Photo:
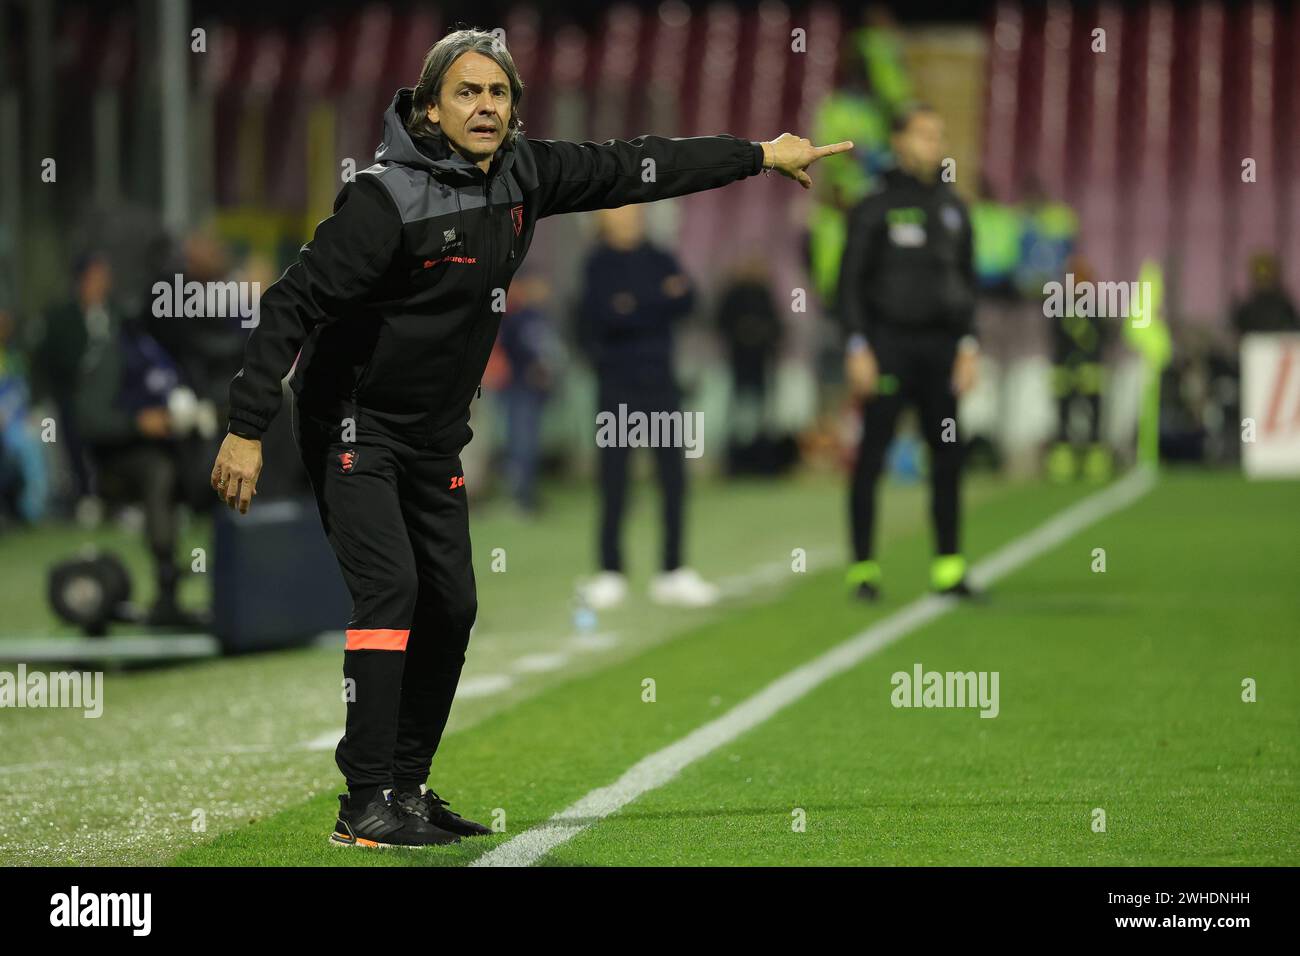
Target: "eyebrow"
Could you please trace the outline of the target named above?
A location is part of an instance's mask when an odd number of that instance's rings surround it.
[[[483,88],[483,84],[462,80],[458,84],[458,88],[465,88],[478,90]],[[509,84],[499,81],[494,81],[488,85],[495,89],[507,89]]]

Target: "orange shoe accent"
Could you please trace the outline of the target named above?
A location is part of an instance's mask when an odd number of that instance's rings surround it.
[[[348,629],[346,633],[346,650],[361,650],[365,649],[376,650],[405,651],[409,635],[409,629]]]

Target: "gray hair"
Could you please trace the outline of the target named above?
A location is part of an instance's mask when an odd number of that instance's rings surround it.
[[[443,81],[452,64],[465,53],[478,53],[494,61],[505,73],[509,82],[511,97],[511,113],[507,128],[506,142],[512,141],[523,128],[519,106],[523,96],[524,86],[514,62],[503,41],[498,35],[477,29],[460,29],[448,34],[436,43],[426,54],[420,76],[414,90],[412,107],[406,121],[407,130],[415,136],[435,136],[441,133],[438,124],[428,120],[428,109],[437,102]]]

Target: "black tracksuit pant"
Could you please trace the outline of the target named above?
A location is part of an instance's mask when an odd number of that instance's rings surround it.
[[[598,448],[599,481],[601,499],[600,546],[601,570],[620,572],[624,570],[621,545],[622,524],[625,511],[631,448],[616,445]],[[681,565],[686,479],[683,447],[662,446],[648,449],[653,454],[661,492],[662,522],[662,570],[671,572]],[[598,409],[618,415],[620,404],[626,405],[628,414],[680,411],[681,393],[667,372],[662,379],[637,382],[634,374],[623,376],[602,372],[599,378]]]
[[[850,501],[855,561],[867,561],[873,557],[876,485],[903,405],[914,404],[918,410],[922,432],[930,451],[931,510],[937,555],[958,554],[959,490],[961,452],[956,433],[957,401],[951,386],[952,365],[956,356],[958,337],[947,332],[900,330],[884,327],[872,332],[871,345],[879,367],[880,381],[877,393],[864,403],[862,436],[854,471]]]
[[[342,442],[339,426],[304,414],[294,402],[295,436],[314,491],[327,536],[354,601],[344,658],[346,728],[335,757],[355,801],[366,801],[379,788],[417,789],[426,779],[450,712],[477,607],[465,488],[459,458],[434,455],[359,427],[354,442]]]

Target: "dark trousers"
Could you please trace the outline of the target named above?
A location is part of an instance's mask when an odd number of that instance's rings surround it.
[[[598,449],[601,504],[600,557],[602,570],[622,572],[621,531],[626,502],[631,448],[614,445]],[[661,493],[662,519],[662,567],[664,571],[674,570],[681,566],[682,538],[686,484],[683,447],[661,447],[647,449],[653,454]],[[603,375],[599,385],[598,410],[618,415],[620,404],[627,406],[628,414],[680,411],[680,393],[672,382],[631,385]]]
[[[127,501],[140,503],[144,514],[145,534],[154,563],[159,601],[166,602],[174,600],[180,574],[175,557],[179,531],[177,504],[179,484],[177,449],[173,443],[143,439],[130,445],[95,449],[92,454],[99,492],[109,502]]]
[[[439,457],[360,428],[354,442],[341,442],[339,426],[302,414],[294,402],[294,431],[328,537],[353,600],[343,667],[347,710],[346,731],[336,750],[336,761],[354,797],[391,785],[413,790],[426,781],[449,715],[477,609],[462,469],[458,457]]]
[[[930,451],[931,511],[937,555],[959,554],[958,530],[961,451],[956,434],[957,401],[951,387],[951,373],[958,339],[952,335],[928,332],[895,332],[883,329],[874,334],[871,343],[881,375],[878,392],[863,406],[863,431],[853,475],[850,499],[854,560],[867,561],[873,557],[876,487],[888,446],[893,438],[898,417],[905,404],[913,404],[918,410],[922,432]]]
[[[536,487],[541,447],[541,421],[547,393],[523,384],[513,383],[505,391],[507,445],[506,454],[507,473],[511,495],[521,508],[530,511],[538,506]]]

